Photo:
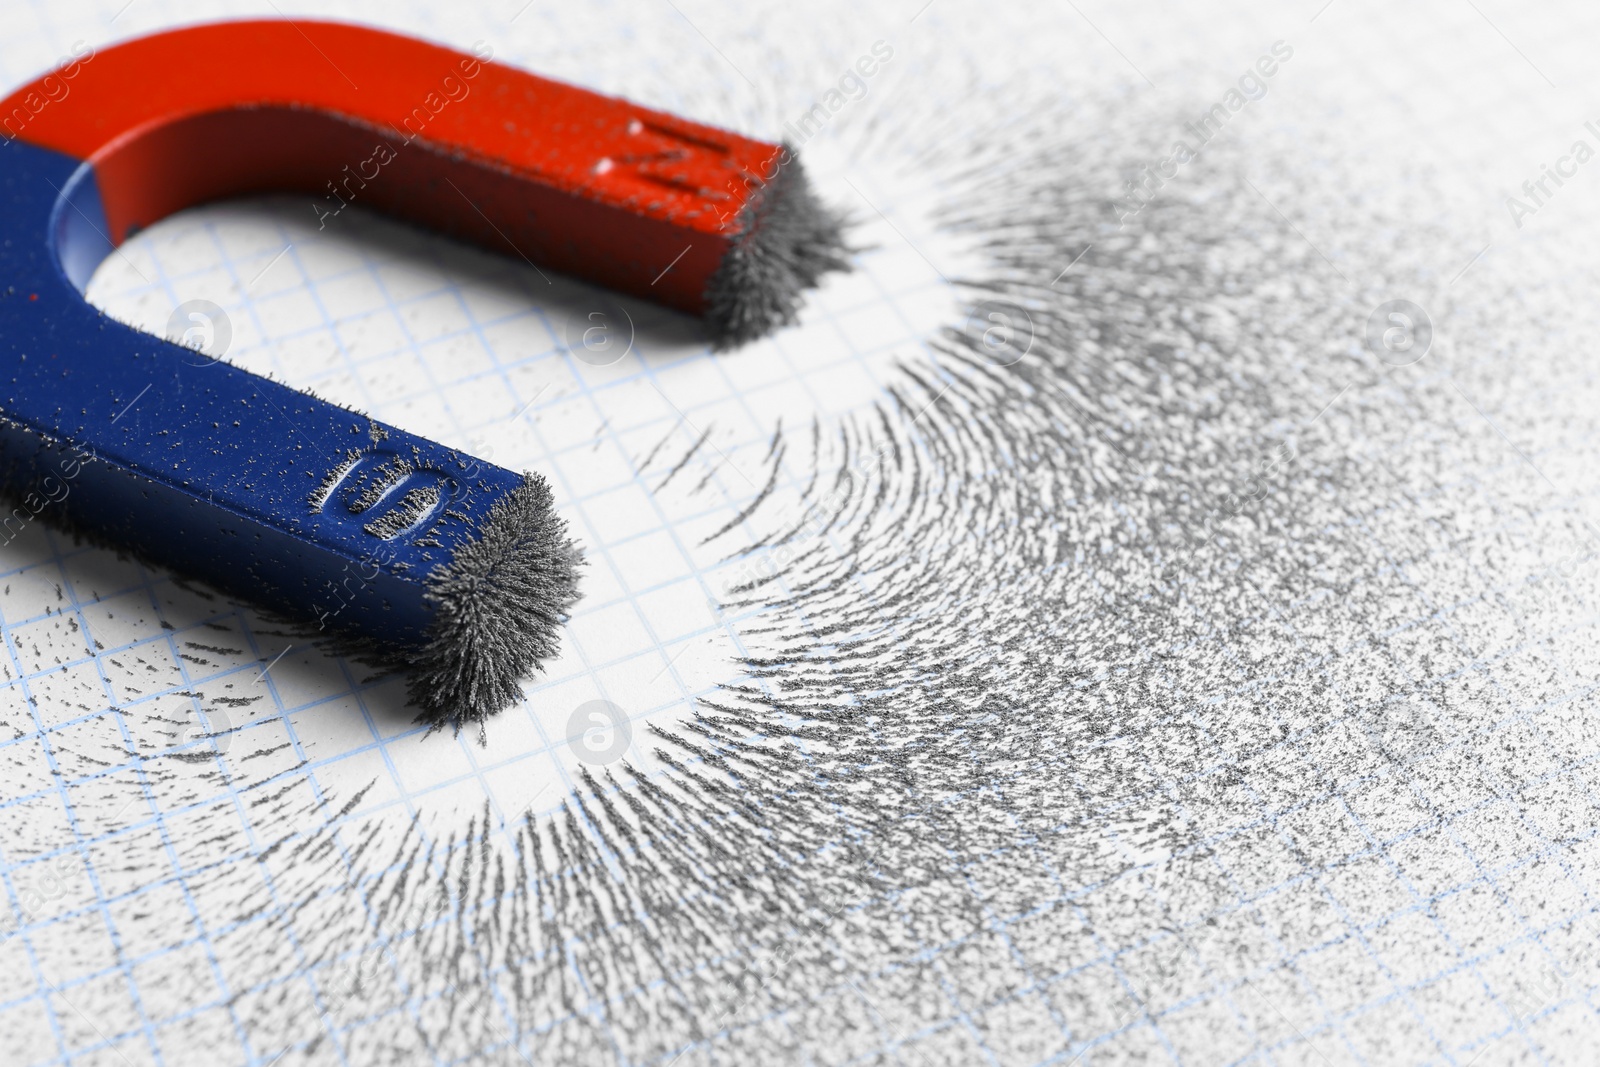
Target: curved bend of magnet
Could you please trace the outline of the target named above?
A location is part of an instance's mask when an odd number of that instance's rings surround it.
[[[165,32],[80,56],[0,102],[0,486],[22,505],[0,520],[0,544],[44,508],[60,509],[69,525],[237,593],[302,613],[331,587],[377,586],[379,595],[351,598],[342,622],[381,640],[417,641],[429,621],[422,581],[522,478],[428,441],[122,324],[89,305],[83,293],[97,265],[133,232],[185,207],[222,198],[282,191],[309,192],[320,219],[351,201],[493,249],[694,313],[702,310],[704,283],[727,247],[728,216],[773,165],[774,147],[491,63],[484,50],[466,54],[369,28],[317,22],[235,22]]]

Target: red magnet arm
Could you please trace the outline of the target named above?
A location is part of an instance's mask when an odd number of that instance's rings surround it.
[[[741,227],[740,211],[776,168],[782,148],[488,62],[488,52],[465,54],[371,28],[322,22],[244,21],[169,31],[107,48],[38,80],[0,102],[0,133],[92,163],[114,243],[184,207],[222,198],[281,191],[308,192],[323,223],[349,203],[382,210],[469,241],[697,314],[704,312],[706,285]]]

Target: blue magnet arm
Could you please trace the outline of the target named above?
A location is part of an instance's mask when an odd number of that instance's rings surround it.
[[[450,449],[115,321],[86,302],[83,291],[95,268],[112,250],[93,167],[61,153],[12,140],[0,149],[0,321],[0,486],[11,500],[0,511],[0,543],[36,517],[69,527],[233,594],[388,645],[419,644],[435,612],[426,595],[428,577],[481,525],[493,506],[523,483],[521,475],[471,459]]]

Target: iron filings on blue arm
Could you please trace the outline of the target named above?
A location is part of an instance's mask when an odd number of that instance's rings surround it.
[[[94,269],[112,251],[92,167],[63,154],[14,140],[0,148],[0,191],[9,210],[0,216],[0,490],[13,502],[0,524],[38,517],[327,631],[379,660],[408,668],[411,700],[432,727],[478,723],[518,699],[519,683],[556,652],[559,626],[575,598],[580,557],[541,477],[504,470],[114,321],[85,302],[82,291]]]

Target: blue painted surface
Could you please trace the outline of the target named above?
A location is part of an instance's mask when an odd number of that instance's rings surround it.
[[[106,543],[126,547],[176,571],[279,610],[390,643],[418,641],[432,613],[423,596],[426,578],[521,477],[368,418],[114,321],[85,301],[82,288],[111,247],[91,167],[65,155],[14,141],[0,147],[0,482],[23,503],[0,509],[0,527],[9,532],[35,515],[47,522],[59,516]],[[442,500],[416,527],[387,540],[363,528],[415,488],[434,486]],[[350,506],[368,477],[395,456],[416,467],[360,515]],[[358,449],[364,455],[322,508],[313,507],[314,491]]]

